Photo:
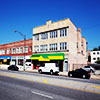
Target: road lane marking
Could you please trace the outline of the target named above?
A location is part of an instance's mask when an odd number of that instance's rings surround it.
[[[92,86],[95,88],[100,89],[100,87],[96,86]]]
[[[93,93],[98,94],[100,94],[100,92],[95,91],[91,90],[86,89],[88,90],[86,90],[73,87],[70,87],[56,84],[52,83],[48,83],[48,85],[50,85],[60,87],[72,89],[81,91]],[[44,83],[39,81],[26,79],[25,78],[21,78],[22,75],[21,74],[19,78],[17,75],[13,78],[20,79],[29,81],[33,82],[42,83]],[[10,77],[12,76],[6,74],[2,74],[0,73],[1,76],[5,76]],[[93,87],[95,88],[99,87],[97,86]],[[65,82],[64,81],[64,83],[65,83]],[[70,83],[70,82],[69,81],[69,83]]]
[[[54,99],[52,98],[54,97],[50,96],[40,93],[33,91],[31,92],[34,94],[36,94],[47,98]]]
[[[46,83],[48,82],[44,79],[43,78],[44,83]]]
[[[11,77],[15,77],[15,75],[11,75]]]

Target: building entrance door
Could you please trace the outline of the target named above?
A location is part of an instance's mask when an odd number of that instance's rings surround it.
[[[64,63],[64,71],[68,72],[68,61],[65,60]]]

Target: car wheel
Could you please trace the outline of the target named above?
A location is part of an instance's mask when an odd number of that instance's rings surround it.
[[[39,73],[42,74],[42,70],[39,70]]]
[[[71,77],[72,77],[72,74],[70,72],[68,76]]]
[[[85,79],[86,77],[86,75],[81,76]]]
[[[50,74],[53,75],[53,70],[52,71],[51,69]]]

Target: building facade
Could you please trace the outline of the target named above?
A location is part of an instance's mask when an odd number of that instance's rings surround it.
[[[33,46],[32,44],[33,49],[33,53],[31,59],[33,63],[34,66],[41,65],[41,64],[46,62],[53,63],[51,62],[58,63],[59,65],[59,70],[65,72],[63,71],[67,71],[75,69],[78,67],[82,67],[82,65],[86,65],[87,63],[86,50],[87,46],[86,44],[86,40],[85,38],[81,36],[81,29],[79,29],[77,30],[76,26],[72,23],[70,19],[68,19],[70,18],[66,19],[55,22],[52,23],[51,20],[47,21],[46,24],[38,27],[33,28]]]
[[[100,60],[100,51],[91,51],[91,64],[96,64],[94,63],[98,60]]]
[[[30,58],[32,54],[32,39],[30,39],[23,41],[19,41],[6,44],[4,44],[0,45],[0,65],[5,65],[3,66],[8,65],[9,65],[13,64],[18,66],[22,66],[23,68],[24,59],[27,63],[28,61],[31,62],[31,59]]]

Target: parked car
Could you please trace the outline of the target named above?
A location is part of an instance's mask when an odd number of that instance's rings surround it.
[[[40,66],[38,71],[39,73],[46,72],[51,74],[51,75],[55,73],[59,73],[59,65],[55,63],[45,63],[41,66]]]
[[[69,71],[68,74],[69,77],[74,77],[81,78],[90,79],[90,75],[91,77],[90,72],[88,72],[85,70],[81,68],[79,69],[77,69],[73,71]]]
[[[19,71],[19,68],[15,65],[10,65],[8,68],[8,70]]]
[[[94,73],[95,71],[95,69],[91,66],[85,66],[81,69],[87,70],[86,71]]]

